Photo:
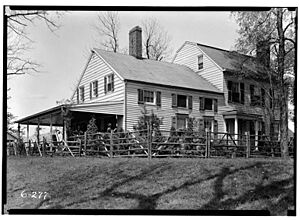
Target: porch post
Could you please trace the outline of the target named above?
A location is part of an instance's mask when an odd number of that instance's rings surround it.
[[[27,121],[27,143],[29,143],[29,123]]]
[[[19,142],[15,143],[14,148],[14,153],[16,157],[17,155],[17,149],[19,148],[21,140],[20,128],[20,124],[18,122],[18,141]]]
[[[235,120],[234,131],[235,135],[235,139],[238,139],[238,119],[236,116]]]
[[[259,123],[256,119],[255,124],[255,146],[257,150],[258,142],[258,131]]]
[[[53,146],[52,139],[52,131],[53,133],[52,128],[52,114],[50,114],[50,150],[52,153],[52,144]]]
[[[38,125],[37,129],[38,127],[37,132],[37,142],[39,146],[40,140],[40,120],[38,117]]]

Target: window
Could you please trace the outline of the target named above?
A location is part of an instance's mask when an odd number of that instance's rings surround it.
[[[113,92],[114,90],[114,74],[111,74],[104,77],[104,91],[105,93],[109,92]]]
[[[148,90],[138,89],[138,104],[151,103],[153,103],[154,105],[155,101],[156,101],[156,104],[157,106],[161,106],[161,92],[159,91],[156,92]],[[156,100],[155,100],[155,92],[156,94]]]
[[[144,90],[144,102],[150,103],[154,103],[154,92],[152,91]]]
[[[240,83],[231,81],[227,81],[228,97],[228,101],[231,102],[239,103],[244,104],[244,98],[245,94],[244,89],[244,83]]]
[[[193,100],[192,96],[181,95],[177,94],[172,94],[172,105],[173,109],[175,107],[187,108],[191,110],[192,110],[193,106]]]
[[[204,132],[207,128],[209,131],[212,131],[212,123],[214,119],[215,118],[209,117],[204,117]]]
[[[93,97],[98,97],[98,81],[97,80],[93,82],[92,83]]]
[[[199,55],[198,58],[198,70],[204,69],[203,68],[203,55]]]
[[[217,106],[218,105],[217,102],[218,102],[217,99],[214,99],[201,97],[199,98],[200,106],[199,104],[200,109],[199,109],[200,111],[207,110],[213,110],[213,105],[214,107],[214,112],[217,112],[218,111]]]
[[[83,102],[84,102],[84,86],[82,86],[79,88],[80,94],[80,101]]]
[[[172,117],[172,126],[177,129],[186,129],[187,127],[187,122],[188,118],[189,118],[187,114],[178,114],[174,117]]]
[[[213,100],[209,98],[205,98],[204,105],[204,109],[207,110],[212,110],[213,108],[212,109],[213,104]]]
[[[177,107],[181,107],[186,108],[187,106],[187,96],[183,95],[177,95]]]
[[[264,100],[263,102],[261,101],[265,99],[265,91],[263,89],[259,90],[259,88],[254,86],[255,85],[250,85],[250,95],[251,105],[254,106],[264,106]]]

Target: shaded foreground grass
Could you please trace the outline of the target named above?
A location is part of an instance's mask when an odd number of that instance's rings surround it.
[[[285,215],[288,209],[294,210],[294,194],[293,161],[261,159],[154,159],[150,161],[146,159],[119,159],[79,158],[21,158],[9,157],[8,161],[7,184],[7,209],[16,208],[80,209],[190,209],[213,210],[268,210],[274,215]],[[45,199],[21,198],[22,190],[48,192],[49,196]]]

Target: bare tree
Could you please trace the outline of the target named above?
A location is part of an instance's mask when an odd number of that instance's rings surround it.
[[[117,12],[114,12],[109,11],[101,13],[96,17],[98,18],[97,22],[94,26],[95,29],[100,36],[102,36],[106,39],[100,44],[106,48],[113,51],[114,52],[118,52],[119,48],[119,41],[118,36],[120,29],[120,20]]]
[[[157,19],[153,18],[148,18],[142,21],[143,37],[144,41],[143,43],[145,48],[145,52],[148,59],[152,59],[160,61],[167,58],[170,54],[170,50],[169,45],[170,41],[170,37],[167,31],[165,31],[163,27],[158,23]]]
[[[42,10],[12,10],[11,11],[9,7],[5,7],[5,14],[7,21],[7,75],[15,75],[26,74],[35,72],[39,72],[40,64],[26,56],[26,51],[31,50],[34,42],[29,36],[27,30],[28,26],[33,25],[37,21],[44,21],[46,25],[51,32],[55,32],[60,27],[53,16],[59,17],[64,13],[60,12],[52,13]]]

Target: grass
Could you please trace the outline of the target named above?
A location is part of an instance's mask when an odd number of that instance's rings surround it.
[[[7,163],[7,209],[26,208],[33,209],[37,208],[56,209],[190,209],[213,210],[269,210],[272,215],[285,215],[288,209],[294,210],[294,183],[293,160],[266,159],[154,159],[150,161],[146,159],[114,159],[54,157],[43,158],[33,157],[23,158],[9,157]],[[49,196],[45,199],[22,198],[20,193],[24,190],[28,191],[41,191],[48,192]]]

